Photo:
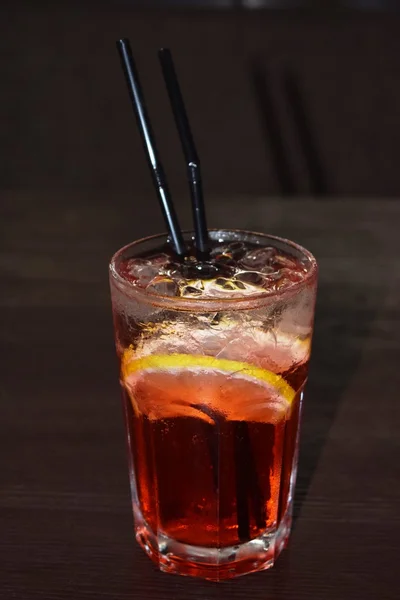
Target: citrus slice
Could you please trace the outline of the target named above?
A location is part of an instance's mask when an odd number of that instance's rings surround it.
[[[178,323],[163,323],[150,331],[148,335],[143,335],[136,348],[136,356],[185,354],[189,346],[193,355],[207,355],[241,362],[244,356],[247,363],[258,366],[268,371],[282,373],[308,360],[310,353],[310,337],[301,338],[294,334],[284,332],[279,329],[266,330],[258,326],[251,327],[241,322],[232,322],[228,321],[219,323],[217,329],[206,323],[193,324],[189,327],[186,322]]]
[[[283,378],[271,371],[242,362],[203,355],[173,354],[163,355],[148,355],[137,359],[133,349],[127,349],[122,356],[121,377],[130,397],[136,414],[143,414],[152,420],[176,417],[196,417],[213,425],[220,416],[230,420],[239,420],[275,423],[287,415],[296,393]]]

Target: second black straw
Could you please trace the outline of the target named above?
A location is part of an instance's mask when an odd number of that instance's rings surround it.
[[[209,251],[209,244],[205,210],[201,175],[200,162],[193,138],[190,125],[179,84],[170,50],[166,48],[159,49],[159,58],[174,117],[180,138],[181,143],[186,162],[189,183],[191,194],[193,217],[195,232],[195,244],[199,259],[206,259]]]

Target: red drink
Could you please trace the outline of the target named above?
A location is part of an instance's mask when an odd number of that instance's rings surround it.
[[[307,376],[316,278],[308,277],[315,263],[308,265],[297,257],[279,254],[286,269],[292,260],[292,278],[280,294],[239,295],[229,298],[229,310],[222,295],[193,300],[174,311],[181,298],[167,295],[150,298],[150,318],[137,317],[144,289],[131,282],[132,294],[140,297],[127,303],[130,291],[119,286],[114,302],[117,347],[121,362],[121,383],[126,421],[134,514],[137,540],[162,570],[219,580],[270,567],[287,540],[290,529],[292,497],[295,477],[302,395]],[[124,256],[118,271],[127,277],[127,262]],[[195,290],[196,280],[181,284]],[[161,272],[162,285],[170,284]],[[155,286],[152,279],[146,286]]]

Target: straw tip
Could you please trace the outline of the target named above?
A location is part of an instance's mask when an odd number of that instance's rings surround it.
[[[127,37],[124,37],[120,38],[116,41],[116,45],[119,47],[124,47],[128,45],[129,45],[129,40]]]

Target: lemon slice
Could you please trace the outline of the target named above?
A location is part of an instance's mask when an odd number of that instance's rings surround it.
[[[295,335],[278,330],[265,330],[256,326],[250,327],[240,322],[232,322],[228,321],[219,323],[217,328],[211,328],[207,323],[191,324],[189,329],[187,322],[177,323],[163,323],[142,336],[136,347],[136,359],[150,355],[163,355],[186,354],[189,347],[193,356],[206,355],[241,362],[243,361],[274,373],[281,373],[291,370],[294,366],[306,362],[310,354],[310,337],[301,339]]]
[[[203,355],[173,354],[165,355],[149,355],[140,358],[136,357],[133,349],[127,349],[122,356],[121,367],[121,377],[130,397],[136,414],[146,414],[151,420],[176,416],[197,417],[212,424],[214,420],[209,411],[214,411],[231,420],[241,420],[275,422],[280,420],[288,411],[295,397],[295,391],[282,377],[268,370],[242,362]]]

